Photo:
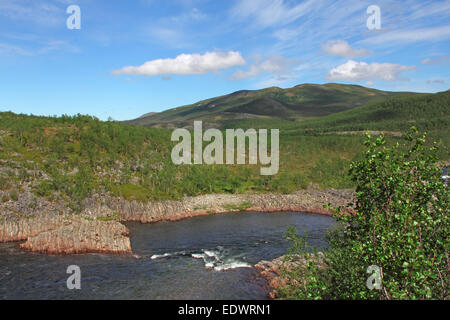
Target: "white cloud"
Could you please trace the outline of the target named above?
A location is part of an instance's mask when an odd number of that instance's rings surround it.
[[[313,0],[309,0],[294,6],[291,6],[282,0],[241,0],[232,8],[231,12],[232,16],[239,19],[248,20],[250,19],[253,23],[260,27],[265,27],[288,24],[298,19],[306,14],[310,9],[314,2]]]
[[[450,61],[450,56],[439,56],[441,57],[431,58],[427,58],[422,60],[421,63],[426,65],[429,64],[434,64],[449,63]]]
[[[329,71],[327,75],[327,79],[331,80],[354,81],[362,81],[369,80],[367,81],[381,80],[390,81],[397,80],[400,73],[415,69],[415,66],[406,66],[397,64],[385,63],[377,63],[375,62],[370,64],[363,62],[359,62],[351,60]]]
[[[397,44],[402,43],[410,43],[422,41],[439,41],[444,40],[450,38],[450,25],[436,27],[417,29],[395,31],[391,31],[383,33],[379,35],[365,39],[361,43],[373,45],[376,44],[389,43],[393,43]]]
[[[338,56],[348,58],[352,58],[364,56],[370,54],[371,52],[367,50],[363,49],[359,49],[359,50],[351,47],[346,41],[342,40],[330,40],[323,44],[322,46],[323,50],[328,54],[334,56]]]
[[[444,17],[448,17],[450,13],[450,2],[446,0],[442,1],[420,1],[416,4],[412,4],[410,8],[411,14],[409,18],[412,21],[422,18],[432,19],[440,16]],[[430,16],[434,16],[433,18]]]
[[[445,80],[440,79],[437,79],[433,80],[427,80],[426,83],[429,84],[444,84],[445,82]]]
[[[193,8],[193,9],[177,16],[173,16],[166,19],[168,22],[173,23],[180,24],[185,23],[196,22],[204,20],[207,18],[207,15],[203,13],[198,9],[197,8]]]
[[[266,72],[276,75],[280,78],[286,79],[286,76],[291,74],[293,69],[294,65],[299,63],[299,61],[295,59],[290,59],[280,56],[271,56],[259,63],[252,64],[247,71],[239,69],[230,78],[234,80],[239,80],[252,77],[256,77]]]
[[[78,47],[71,44],[65,41],[61,40],[56,40],[52,41],[40,41],[34,44],[35,48],[31,48],[23,46],[12,45],[7,43],[0,43],[0,55],[11,55],[34,56],[44,54],[49,52],[61,50],[73,53],[78,53],[81,51]]]
[[[0,43],[0,55],[32,55],[32,52],[21,47],[4,43]]]
[[[329,39],[337,39],[342,38],[342,35],[346,35],[346,38],[352,38],[361,36],[361,32],[365,27],[366,21],[361,13],[365,13],[367,6],[364,2],[356,1],[348,5],[344,5],[339,1],[331,1],[315,0],[312,4],[306,8],[301,18],[290,24],[284,25],[280,28],[275,29],[272,34],[279,42],[278,47],[291,50],[296,50],[300,47],[304,50],[316,50],[317,44],[322,43]]]
[[[176,74],[180,75],[203,74],[217,71],[217,70],[245,64],[245,61],[239,52],[231,51],[226,53],[218,52],[207,52],[203,55],[199,54],[181,54],[173,59],[159,59],[149,61],[140,66],[127,66],[118,70],[111,71],[113,74],[118,75],[124,74],[154,76],[161,75]]]
[[[65,13],[65,8],[59,6],[55,6],[52,2],[46,1],[39,1],[13,0],[0,0],[0,15],[14,21],[24,21],[33,23],[39,25],[51,27],[62,26],[67,16]]]

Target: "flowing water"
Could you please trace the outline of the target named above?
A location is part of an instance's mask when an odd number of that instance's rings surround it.
[[[53,256],[27,253],[20,250],[17,243],[0,244],[0,299],[266,299],[269,289],[266,282],[252,266],[261,260],[270,260],[285,254],[288,244],[282,237],[289,225],[296,226],[301,234],[307,231],[309,245],[320,248],[326,246],[325,234],[335,222],[333,218],[321,215],[298,213],[261,213],[253,212],[198,217],[175,222],[163,222],[151,224],[126,223],[131,232],[131,243],[134,255],[119,255],[88,254],[65,256]],[[78,265],[81,270],[81,290],[68,290],[66,283],[69,276],[66,272],[68,265]]]

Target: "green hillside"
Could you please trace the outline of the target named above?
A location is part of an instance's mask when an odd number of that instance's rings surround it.
[[[450,90],[435,94],[428,94],[389,98],[383,101],[371,103],[367,105],[324,117],[301,122],[295,126],[285,126],[284,131],[286,135],[296,136],[301,135],[341,135],[360,134],[368,130],[377,132],[382,131],[389,135],[399,136],[408,131],[411,126],[414,126],[424,133],[425,130],[432,139],[441,142],[444,146],[448,148],[450,141]],[[442,149],[443,157],[448,157],[448,151]]]
[[[110,121],[104,122],[89,116],[44,117],[15,114],[11,112],[0,112],[0,202],[19,201],[19,206],[34,206],[38,197],[64,203],[74,211],[82,210],[84,198],[106,193],[127,199],[145,202],[214,193],[278,192],[287,193],[307,187],[311,182],[323,187],[348,187],[352,185],[347,178],[345,164],[357,154],[362,146],[360,137],[300,137],[294,140],[280,139],[280,172],[273,176],[262,176],[258,165],[188,165],[178,166],[172,163],[170,155],[174,143],[170,141],[171,130],[129,125]]]
[[[294,135],[304,135],[358,133],[368,130],[377,131],[388,131],[394,134],[407,131],[411,126],[415,126],[419,129],[444,138],[449,136],[450,114],[450,91],[433,94],[414,94],[391,97],[380,101],[374,102],[345,111],[322,117],[318,117],[294,123],[282,120],[268,119],[252,119],[238,120],[225,122],[227,127],[254,128],[280,128],[285,134]]]
[[[261,176],[258,165],[203,165],[177,166],[172,163],[170,155],[174,143],[170,141],[171,130],[126,124],[110,121],[104,122],[89,116],[42,117],[16,114],[9,112],[0,113],[0,201],[18,201],[23,193],[30,191],[37,197],[55,201],[63,201],[74,210],[82,208],[83,199],[95,194],[109,193],[113,195],[144,202],[165,199],[176,199],[186,195],[214,193],[277,192],[286,193],[313,185],[319,188],[346,188],[354,186],[347,176],[349,163],[361,157],[364,149],[362,131],[367,129],[402,134],[413,124],[421,131],[428,131],[432,139],[442,143],[439,154],[440,160],[448,163],[450,156],[448,152],[450,120],[450,91],[440,93],[395,97],[338,113],[302,122],[296,122],[280,119],[243,119],[230,122],[234,127],[263,127],[280,129],[280,166],[278,174],[271,176]],[[397,143],[399,136],[390,134],[388,144]],[[269,112],[263,104],[259,111]],[[263,102],[272,102],[267,98],[261,98]],[[280,103],[280,109],[288,108]]]
[[[276,87],[253,91],[247,90],[240,91],[227,95],[198,102],[194,104],[171,109],[163,112],[141,117],[127,122],[131,124],[146,125],[162,127],[191,127],[194,120],[203,120],[208,127],[223,127],[231,121],[253,119],[264,121],[271,120],[295,122],[313,117],[324,116],[351,109],[371,102],[405,94],[377,90],[355,85],[331,84],[324,85],[310,84],[303,84],[287,89],[283,89]]]
[[[349,130],[347,131],[368,130],[397,130],[401,131],[406,130],[413,125],[422,130],[431,131],[436,131],[447,130],[449,126],[450,114],[450,91],[439,93],[407,96],[390,98],[380,102],[376,102],[325,117],[303,122],[298,125],[299,129],[327,132]]]

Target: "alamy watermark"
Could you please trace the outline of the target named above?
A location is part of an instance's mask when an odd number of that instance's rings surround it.
[[[367,268],[367,274],[371,274],[366,281],[366,285],[369,290],[374,290],[372,289],[380,290],[381,288],[381,268],[376,265],[372,265]]]
[[[221,130],[215,129],[209,129],[203,132],[202,125],[202,121],[194,121],[194,139],[193,144],[194,150],[192,154],[192,139],[190,130],[181,128],[174,130],[171,137],[171,141],[180,141],[172,150],[171,156],[173,163],[178,165],[183,164],[193,165],[208,164],[236,164],[246,164],[247,152],[246,143],[248,139],[248,164],[254,165],[258,164],[258,155],[260,164],[267,167],[261,167],[260,170],[261,175],[275,175],[279,169],[279,129],[270,129],[270,156],[268,153],[268,129],[249,129],[245,131],[242,129],[225,129],[225,162],[224,159],[224,138]],[[203,150],[203,141],[211,142]]]
[[[79,6],[77,5],[71,5],[67,7],[66,12],[66,13],[71,15],[66,19],[66,25],[69,30],[77,29],[77,30],[81,29],[81,10]]]
[[[69,265],[67,269],[66,274],[71,274],[67,280],[66,284],[68,289],[71,290],[75,289],[80,290],[81,288],[81,270],[79,266],[75,265]]]
[[[370,15],[368,19],[366,24],[368,29],[371,30],[380,30],[381,28],[381,10],[379,6],[375,5],[370,5],[367,9],[366,13]]]

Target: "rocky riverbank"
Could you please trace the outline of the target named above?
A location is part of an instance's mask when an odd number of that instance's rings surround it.
[[[286,274],[293,270],[302,273],[302,270],[306,270],[306,263],[311,262],[320,267],[325,267],[324,260],[325,256],[321,251],[315,254],[312,254],[308,257],[298,256],[282,256],[270,261],[261,261],[254,266],[266,280],[271,290],[269,294],[270,298],[274,299],[278,297],[278,291],[280,287],[286,286],[289,282],[294,280],[288,278]],[[306,279],[301,277],[293,281],[296,281],[295,286],[299,285],[298,281],[306,281]]]
[[[334,206],[345,206],[351,199],[353,193],[349,190],[304,190],[289,194],[213,194],[194,197],[187,197],[180,201],[168,201],[152,203],[142,203],[134,201],[127,201],[104,194],[96,195],[84,201],[84,210],[79,214],[72,214],[66,210],[63,203],[53,203],[40,198],[36,198],[28,191],[24,192],[17,201],[10,201],[0,204],[0,242],[23,241],[21,248],[34,252],[54,254],[67,254],[92,252],[111,253],[131,253],[131,249],[128,229],[120,222],[135,221],[143,223],[151,223],[161,221],[174,221],[190,217],[238,211],[278,212],[285,211],[296,211],[331,215],[332,211],[323,207],[330,202]]]

